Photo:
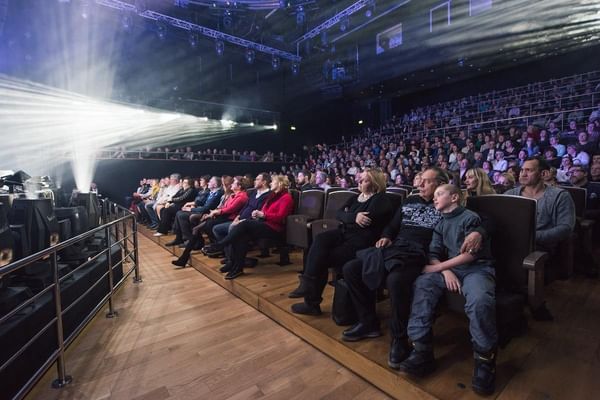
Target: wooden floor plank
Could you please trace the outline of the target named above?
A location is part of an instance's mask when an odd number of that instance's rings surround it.
[[[50,383],[55,377],[55,368],[51,369],[28,395],[27,399],[142,399],[146,400],[189,399],[279,399],[297,396],[304,399],[335,398],[353,399],[371,389],[372,399],[387,399],[386,395],[280,326],[264,315],[193,269],[173,270],[170,264],[171,256],[153,240],[140,236],[140,252],[143,283],[134,285],[129,279],[115,298],[114,304],[119,314],[117,318],[107,319],[100,313],[67,351],[66,364],[67,372],[74,377],[73,383],[60,390],[50,389]],[[253,292],[234,282],[223,282],[235,292],[244,292],[259,299]],[[327,390],[310,382],[326,378],[331,384]],[[218,267],[218,260],[213,260],[213,267]],[[261,289],[258,282],[253,290]],[[215,277],[223,278],[215,271]]]

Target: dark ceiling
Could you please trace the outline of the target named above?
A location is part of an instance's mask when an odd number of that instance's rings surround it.
[[[120,31],[118,66],[122,86],[132,93],[142,93],[146,96],[188,98],[225,102],[243,99],[244,105],[275,109],[298,98],[325,99],[335,97],[360,98],[375,96],[396,96],[473,78],[479,75],[587,47],[598,43],[600,35],[600,2],[593,0],[570,2],[555,0],[538,1],[526,0],[368,0],[286,0],[218,0],[206,1],[180,0],[3,0],[9,4],[4,33],[8,39],[0,47],[5,54],[14,53],[13,63],[0,58],[0,72],[22,72],[26,59],[39,76],[45,59],[31,42],[61,25],[49,21],[56,15],[69,11],[102,22],[105,35]],[[302,56],[297,77],[291,71],[291,62],[281,59],[278,71],[273,71],[271,55],[256,51],[253,66],[245,62],[245,47],[225,42],[223,57],[216,56],[214,39],[199,34],[192,49],[187,31],[108,7],[117,3],[136,6],[138,10],[150,10],[259,44]],[[365,6],[307,40],[297,42],[300,37],[359,2]],[[58,6],[59,14],[47,13]],[[80,19],[75,26],[86,23]]]

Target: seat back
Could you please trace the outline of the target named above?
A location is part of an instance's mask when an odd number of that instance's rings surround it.
[[[523,267],[523,261],[535,248],[536,218],[536,200],[530,199],[518,196],[504,195],[485,195],[483,196],[471,197],[467,198],[467,207],[472,210],[491,219],[494,227],[491,244],[493,256],[496,262],[496,276],[497,286],[508,289],[514,289],[521,291],[527,287],[528,272]]]
[[[406,197],[406,196],[401,193],[391,192],[386,192],[386,195],[392,206],[393,213],[395,214],[395,213],[402,205]]]
[[[410,192],[406,189],[401,187],[388,187],[386,190],[386,192],[393,193],[398,193],[403,195],[405,199],[408,196]]]
[[[292,197],[294,204],[293,210],[292,213],[295,214],[298,207],[300,198],[300,193],[298,190],[294,189],[289,189],[289,192]]]
[[[358,196],[358,194],[354,192],[345,190],[336,190],[338,191],[331,192],[327,194],[326,205],[323,214],[323,219],[335,219],[337,211],[345,204],[348,199]]]
[[[578,187],[570,186],[560,186],[560,188],[566,190],[571,196],[575,205],[576,216],[582,218],[584,214],[586,208],[587,194],[587,189]]]
[[[323,213],[325,200],[325,193],[320,190],[307,190],[300,193],[300,197],[299,204],[296,211],[296,214],[304,215],[311,219],[317,219],[321,217]]]

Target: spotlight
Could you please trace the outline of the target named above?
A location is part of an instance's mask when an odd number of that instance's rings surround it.
[[[359,120],[358,123],[360,125],[361,125],[365,122],[363,120]]]
[[[274,55],[273,54],[272,61],[272,66],[273,70],[278,70],[280,66],[280,58]]]
[[[293,75],[295,76],[299,74],[300,67],[299,64],[300,63],[294,62],[291,65],[291,70]]]
[[[296,10],[296,23],[298,26],[302,26],[305,22],[306,16],[304,9],[302,5],[299,5]]]
[[[121,18],[121,23],[123,30],[128,31],[132,28],[133,24],[133,20],[131,15],[129,14],[131,13],[125,13]]]
[[[296,129],[296,127],[292,125],[291,127],[290,125],[290,130],[295,131]]]
[[[224,28],[229,30],[230,29],[233,27],[233,16],[230,10],[225,10],[223,17],[223,26]]]
[[[193,49],[197,48],[198,42],[198,34],[193,32],[190,32],[188,36],[188,41],[191,48]]]
[[[340,21],[340,28],[339,28],[341,32],[345,32],[349,27],[350,23],[349,24],[349,19],[347,16]]]
[[[245,52],[245,59],[248,64],[253,64],[255,59],[255,51],[252,49],[247,48]]]
[[[83,0],[81,4],[81,16],[83,19],[87,19],[89,16],[89,4],[87,0]]]
[[[164,40],[166,39],[167,29],[166,25],[162,22],[158,21],[160,22],[157,22],[157,35],[160,40]]]
[[[221,40],[217,40],[215,43],[215,49],[218,56],[222,56],[224,53],[224,42]]]

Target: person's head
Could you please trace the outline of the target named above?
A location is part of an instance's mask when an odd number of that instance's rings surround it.
[[[553,186],[557,184],[556,178],[557,174],[557,169],[553,167],[550,167],[549,169],[542,172],[542,179],[546,185]]]
[[[496,160],[500,161],[501,160],[504,158],[504,153],[501,151],[497,151],[495,154],[495,156]]]
[[[212,176],[208,182],[208,186],[207,186],[209,190],[215,190],[221,188],[222,184],[221,179],[221,177],[216,176]]]
[[[445,213],[451,212],[453,210],[460,204],[461,200],[461,192],[460,188],[454,185],[450,184],[442,184],[435,189],[434,194],[433,200],[435,208],[440,212]]]
[[[521,170],[519,180],[520,184],[525,187],[534,187],[539,185],[542,181],[542,175],[543,171],[548,170],[549,167],[546,161],[541,158],[537,157],[527,158],[524,163]]]
[[[297,173],[296,182],[298,186],[301,186],[307,183],[309,183],[310,179],[310,173],[306,171],[301,171]]]
[[[231,186],[231,190],[235,193],[242,191],[246,189],[245,184],[245,177],[239,176],[235,176],[233,179]]]
[[[588,139],[588,134],[585,132],[580,132],[578,135],[578,139],[579,143],[584,144],[586,144]]]
[[[544,152],[544,156],[546,160],[551,160],[555,159],[557,155],[557,149],[551,146],[547,148],[546,148]]]
[[[479,168],[473,168],[468,170],[465,174],[465,181],[466,189],[470,192],[475,193],[477,196],[487,194],[491,194],[495,193],[487,174],[483,169]]]
[[[184,190],[186,190],[192,187],[192,179],[189,177],[184,177],[182,181],[182,186]]]
[[[443,170],[438,167],[432,167],[422,172],[421,178],[421,182],[419,186],[419,192],[420,196],[426,200],[432,200],[435,190],[438,186],[449,183],[449,178],[447,173]]]
[[[327,175],[326,173],[322,171],[318,171],[315,175],[315,182],[317,185],[321,185],[326,183],[327,179]]]
[[[413,179],[413,187],[418,188],[420,187],[422,179],[422,172],[417,172],[419,173],[416,173]]]
[[[469,163],[468,159],[464,158],[465,159],[460,160],[459,165],[462,170],[467,169],[469,167]]]
[[[229,193],[232,191],[231,186],[233,182],[233,177],[232,177],[228,175],[223,175],[221,178],[221,180],[222,186],[225,192],[225,193]]]
[[[567,175],[569,176],[570,183],[574,186],[584,186],[587,182],[587,171],[580,165],[574,165],[569,168]]]
[[[569,123],[569,129],[574,130],[577,128],[576,122],[575,120],[571,120]]]
[[[262,190],[269,189],[271,180],[271,176],[268,174],[264,172],[258,174],[254,180],[254,187],[258,190]]]
[[[592,155],[592,163],[591,163],[592,165],[599,164],[600,164],[600,154],[596,154]]]
[[[169,184],[172,186],[179,184],[181,177],[181,175],[176,173],[172,174],[171,174],[169,178]]]
[[[567,147],[567,154],[568,154],[573,157],[575,157],[577,153],[577,150],[576,145],[572,144],[569,144]]]
[[[600,163],[596,163],[596,164],[591,165],[590,170],[591,181],[600,181]]]
[[[273,192],[278,193],[287,190],[289,186],[289,181],[286,175],[273,175],[271,178],[271,182],[270,187]]]
[[[503,173],[498,180],[498,183],[503,186],[506,190],[514,188],[515,184],[515,179],[512,174],[507,173]]]
[[[361,193],[376,193],[385,192],[386,188],[386,178],[383,172],[379,170],[374,169],[370,169],[363,172],[359,181],[358,186]]]
[[[525,160],[528,156],[528,154],[526,150],[520,150],[518,154],[518,159],[521,160]]]
[[[573,164],[572,162],[572,158],[570,155],[566,154],[562,157],[561,164],[562,169],[567,169]]]
[[[550,145],[554,146],[558,144],[558,137],[555,135],[551,135],[549,140],[550,144]]]

